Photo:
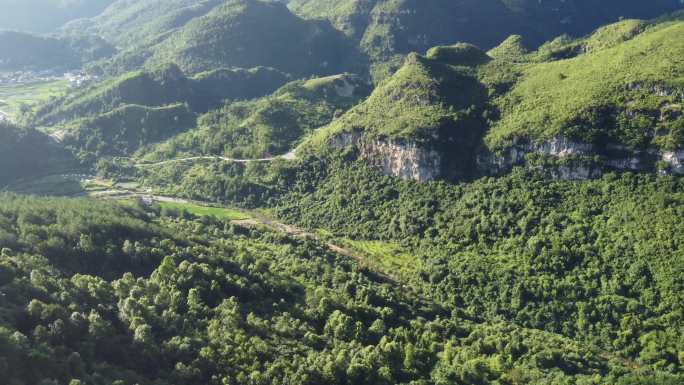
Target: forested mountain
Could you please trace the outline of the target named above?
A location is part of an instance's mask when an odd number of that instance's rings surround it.
[[[292,82],[282,87],[271,95],[250,101],[232,102],[201,116],[198,121],[198,129],[187,132],[155,147],[143,155],[147,160],[161,160],[183,156],[202,155],[216,155],[247,159],[254,158],[263,158],[287,153],[300,141],[320,127],[327,124],[367,96],[370,91],[368,84],[357,75],[344,74],[328,77]]]
[[[85,35],[58,38],[40,36],[27,33],[10,31],[0,31],[0,71],[37,70],[51,70],[60,71],[79,69],[86,63],[113,55],[115,50],[110,44],[99,38]]]
[[[468,44],[434,47],[424,56],[411,54],[398,72],[377,87],[372,96],[318,133],[311,143],[314,147],[325,148],[355,145],[370,162],[382,165],[386,173],[413,179],[467,178],[469,173],[478,175],[504,172],[514,164],[553,161],[569,176],[588,177],[606,168],[684,172],[682,165],[684,143],[682,139],[684,87],[684,22],[680,14],[651,22],[627,20],[601,28],[581,40],[561,37],[543,45],[537,51],[527,51],[515,35],[488,53]],[[534,160],[524,158],[529,154],[538,157]]]
[[[681,0],[478,0],[116,0],[97,16],[70,22],[53,36],[0,31],[0,71],[9,70],[31,79],[27,84],[1,73],[0,102],[7,106],[37,98],[16,114],[0,116],[0,383],[10,385],[675,385],[684,384],[684,19]],[[51,83],[30,70],[82,68],[93,82],[78,83],[51,97],[45,90]],[[105,3],[66,1],[60,5],[100,7]],[[67,199],[31,195],[75,195]]]
[[[141,147],[164,140],[196,126],[196,115],[220,106],[228,100],[239,100],[262,96],[273,91],[289,79],[286,75],[273,69],[260,67],[249,70],[235,69],[219,69],[188,77],[174,64],[148,72],[133,72],[95,84],[44,104],[23,116],[24,122],[30,126],[50,127],[63,144],[73,150],[79,159],[91,164],[100,156],[129,156]]]
[[[16,30],[35,33],[45,33],[52,32],[71,20],[96,16],[115,0],[0,0],[0,29]]]
[[[241,67],[268,66],[297,76],[328,75],[365,67],[365,61],[357,51],[355,44],[327,22],[304,20],[292,14],[283,3],[252,0],[231,0],[218,2],[201,2],[194,5],[181,1],[178,7],[167,4],[156,7],[154,2],[143,2],[139,4],[114,4],[110,9],[116,15],[109,19],[107,12],[97,19],[93,20],[94,26],[88,27],[87,20],[66,29],[99,31],[107,37],[108,33],[118,34],[117,23],[110,25],[112,21],[118,21],[125,26],[130,24],[131,32],[112,39],[120,42],[122,51],[115,59],[99,63],[98,67],[108,74],[174,62],[187,72],[196,73],[220,67]],[[143,23],[140,17],[150,12],[153,24]],[[130,13],[132,18],[119,19]]]
[[[680,0],[660,0],[645,2],[637,0],[611,0],[598,2],[591,0],[554,0],[548,1],[526,0],[468,0],[464,1],[432,0],[423,1],[413,0],[388,1],[384,0],[345,0],[341,1],[319,0],[291,0],[288,5],[297,13],[307,17],[324,17],[330,19],[336,27],[358,40],[369,54],[385,55],[415,51],[421,52],[433,46],[458,41],[474,44],[486,49],[491,48],[511,34],[522,34],[533,47],[559,35],[566,34],[580,36],[590,32],[601,25],[614,22],[621,18],[652,18],[682,7]]]
[[[452,307],[454,300],[467,306],[477,294],[456,290],[447,273],[459,270],[464,279],[476,279],[481,261],[461,271],[456,264],[466,257],[453,257],[453,270],[436,267],[431,274],[437,294],[422,297],[418,286],[413,292],[369,271],[352,259],[331,253],[320,243],[289,238],[267,231],[252,230],[212,219],[126,205],[75,200],[26,198],[5,195],[0,198],[2,255],[0,337],[4,376],[9,384],[221,384],[396,384],[400,383],[467,384],[511,383],[540,384],[587,381],[597,384],[677,384],[669,344],[678,336],[658,329],[667,319],[648,320],[632,316],[611,321],[609,313],[599,311],[610,297],[614,313],[649,305],[627,297],[641,290],[643,302],[663,291],[673,295],[667,284],[655,292],[641,274],[648,266],[645,262],[630,270],[629,278],[622,280],[618,276],[600,291],[624,290],[587,304],[580,302],[582,318],[576,321],[580,331],[590,321],[598,333],[609,333],[618,321],[622,326],[618,346],[643,348],[637,370],[629,360],[602,351],[601,338],[577,341],[541,329],[534,312],[548,299],[536,299],[539,282],[529,278],[513,289],[516,301],[502,304],[521,307],[520,322],[534,324],[531,329],[499,321],[489,322],[468,315],[477,308]],[[579,294],[592,287],[574,285],[566,288]],[[512,274],[502,266],[490,273]],[[672,306],[677,307],[676,297],[663,297]],[[673,309],[668,322],[676,322],[677,310]],[[574,320],[568,319],[567,330],[575,330]],[[496,300],[487,294],[478,298]]]

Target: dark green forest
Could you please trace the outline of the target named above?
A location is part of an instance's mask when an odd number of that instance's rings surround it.
[[[545,303],[561,309],[560,303],[553,303],[553,274],[520,280],[519,297],[510,306],[520,306],[520,322],[508,322],[471,304],[474,297],[494,299],[489,306],[496,308],[495,295],[464,295],[457,282],[471,281],[470,291],[485,277],[475,269],[458,269],[457,262],[466,259],[455,254],[448,269],[437,260],[417,276],[426,283],[410,288],[365,268],[357,261],[328,252],[324,244],[291,238],[265,230],[245,228],[207,217],[197,218],[182,212],[132,204],[100,203],[80,200],[31,198],[7,195],[0,197],[2,255],[0,333],[1,368],[8,384],[199,384],[428,384],[539,384],[558,383],[627,384],[680,384],[677,346],[681,347],[681,328],[662,329],[664,322],[681,326],[681,301],[674,303],[682,291],[664,282],[661,290],[653,287],[639,274],[624,282],[623,294],[601,294],[624,298],[625,307],[648,307],[654,296],[672,297],[669,306],[642,312],[650,317],[626,314],[619,320],[620,330],[607,318],[621,314],[621,309],[604,310],[602,301],[579,302],[585,314],[568,328],[534,325],[554,313],[538,310]],[[578,295],[584,288],[597,294],[613,288],[589,288],[590,277],[573,278]],[[624,350],[605,351],[606,337],[618,336],[613,343]],[[543,299],[534,291],[541,279],[549,286]],[[488,269],[491,274],[514,275],[510,269]],[[643,291],[642,296],[630,295],[629,289]],[[602,268],[597,262],[590,272]],[[492,291],[483,284],[478,290]]]
[[[679,0],[460,0],[56,0],[0,1],[0,385],[684,385],[684,4]]]

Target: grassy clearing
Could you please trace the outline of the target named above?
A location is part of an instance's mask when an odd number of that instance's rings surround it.
[[[190,203],[160,202],[159,204],[162,208],[174,210],[185,211],[191,214],[199,216],[213,216],[220,219],[229,220],[241,220],[250,219],[249,215],[243,212],[231,209],[214,207],[203,206]]]
[[[399,244],[390,242],[358,240],[343,239],[342,242],[347,247],[364,254],[370,264],[379,267],[381,271],[394,275],[410,275],[420,268],[420,260],[410,253]]]
[[[23,84],[18,84],[6,85],[0,84],[0,111],[5,113],[12,117],[16,117],[19,112],[22,105],[32,106],[48,100],[52,97],[62,96],[69,87],[69,82],[66,80],[54,80],[52,81],[42,81]]]

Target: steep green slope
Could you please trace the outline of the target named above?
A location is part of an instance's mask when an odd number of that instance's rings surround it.
[[[413,179],[460,178],[504,171],[513,165],[523,163],[528,155],[580,161],[579,174],[571,174],[571,168],[566,169],[565,175],[585,178],[608,167],[637,170],[673,170],[681,174],[684,121],[682,105],[684,96],[684,25],[680,13],[653,21],[626,20],[602,28],[584,38],[574,39],[563,36],[543,45],[537,51],[529,51],[518,36],[512,36],[486,54],[474,46],[462,43],[431,48],[425,57],[412,53],[399,71],[378,86],[369,98],[316,134],[304,149],[319,150],[326,147],[356,147],[362,157],[380,166],[389,174]]]
[[[244,67],[267,66],[299,76],[316,74],[323,75],[332,74],[364,67],[364,61],[352,42],[324,21],[306,21],[292,14],[282,3],[256,0],[230,0],[215,6],[211,2],[200,5],[207,12],[187,18],[187,22],[159,33],[149,32],[153,38],[142,38],[135,44],[130,45],[113,60],[99,63],[98,67],[109,73],[119,73],[145,66],[150,67],[171,62],[176,63],[185,71],[195,73],[222,67]],[[139,27],[131,26],[134,30],[139,31]]]
[[[151,107],[127,104],[95,117],[78,119],[60,127],[62,144],[73,150],[79,159],[88,163],[93,163],[99,158],[109,156],[126,156],[131,155],[140,148],[148,144],[159,142],[196,126],[196,115],[184,104],[175,104],[162,107]]]
[[[37,33],[45,33],[52,32],[67,22],[75,19],[95,16],[107,7],[113,0],[32,0],[1,0],[0,5],[3,11],[0,14],[0,29],[16,30]]]
[[[0,168],[0,187],[18,179],[26,179],[47,174],[70,170],[75,164],[69,153],[59,146],[48,136],[35,130],[19,128],[5,122],[0,122]]]
[[[26,119],[37,125],[53,125],[81,117],[97,115],[127,104],[134,104],[148,106],[160,106],[180,102],[187,103],[195,111],[202,112],[221,104],[227,99],[238,99],[258,97],[270,93],[286,82],[288,78],[283,74],[270,68],[255,68],[250,70],[236,69],[219,69],[198,74],[193,77],[188,77],[176,66],[170,65],[148,72],[138,71],[111,78],[83,89],[72,92],[63,97],[37,107]]]
[[[465,1],[431,0],[427,1],[405,0],[396,1],[378,0],[349,0],[341,1],[319,0],[291,0],[289,5],[294,11],[307,17],[327,17],[341,30],[360,41],[367,52],[379,57],[396,53],[423,52],[432,46],[457,41],[462,41],[485,47],[492,47],[511,34],[523,34],[534,46],[563,33],[578,36],[589,32],[600,25],[616,21],[619,17],[650,18],[681,8],[681,3],[676,0],[660,0],[647,3],[636,0],[614,0],[597,2],[589,0],[559,0],[539,2],[535,0],[505,1],[493,0]]]
[[[44,37],[21,32],[5,31],[0,31],[0,71],[27,70],[53,70],[62,71],[79,68],[86,62],[111,56],[114,52],[114,48],[101,39],[84,35],[62,38]]]
[[[635,367],[659,367],[682,375],[682,359],[682,274],[684,270],[681,236],[684,185],[681,178],[611,174],[599,180],[582,182],[550,181],[532,173],[517,172],[499,179],[485,178],[474,183],[460,185],[407,183],[380,176],[358,164],[333,163],[323,168],[315,162],[305,165],[295,184],[284,186],[285,195],[272,200],[280,207],[279,214],[312,229],[323,227],[355,239],[379,239],[388,242],[399,242],[418,254],[409,276],[415,278],[414,286],[426,281],[428,295],[468,309],[468,313],[494,319],[501,317],[529,327],[555,331],[578,340],[591,341],[634,362]]]
[[[141,147],[162,141],[196,126],[196,115],[224,104],[227,100],[242,99],[262,96],[271,92],[286,82],[287,76],[278,71],[269,68],[239,69],[220,69],[202,73],[189,78],[176,66],[170,65],[151,72],[134,72],[106,80],[83,89],[75,90],[62,97],[37,106],[35,110],[22,116],[27,125],[43,127],[51,131],[84,162],[92,163],[100,157],[131,155]]]
[[[218,155],[239,158],[260,158],[285,154],[293,148],[294,144],[316,129],[325,125],[357,103],[369,93],[369,86],[357,76],[348,74],[323,78],[292,82],[278,90],[272,95],[251,101],[231,103],[219,109],[210,112],[200,117],[197,130],[190,131],[156,147],[151,152],[144,154],[146,160],[159,160],[192,155]]]
[[[140,0],[136,1],[122,0],[115,1],[100,14],[92,18],[73,21],[62,28],[62,32],[71,33],[86,31],[90,33],[99,35],[121,47],[127,47],[144,45],[162,38],[166,34],[182,26],[195,17],[202,16],[221,3],[221,0]]]
[[[517,137],[526,137],[536,140],[547,139],[558,134],[591,143],[610,141],[637,147],[652,145],[665,148],[680,148],[683,144],[681,134],[684,119],[681,115],[681,104],[684,92],[684,22],[677,20],[649,26],[636,21],[628,21],[602,29],[585,39],[566,42],[556,41],[542,47],[536,55],[545,62],[518,65],[519,79],[509,91],[495,101],[502,119],[494,125],[488,136],[490,146],[497,147]],[[569,57],[564,60],[553,59]]]
[[[635,384],[629,380],[642,378],[652,384],[675,384],[678,378],[663,371],[647,371],[638,376],[639,370],[589,344],[575,342],[559,335],[500,322],[489,323],[462,317],[458,309],[447,309],[365,269],[358,261],[329,252],[323,244],[237,226],[210,218],[197,218],[172,211],[79,200],[25,198],[5,195],[0,197],[0,290],[0,358],[7,363],[4,374],[9,384],[62,383],[187,385],[200,383],[337,385],[344,384],[368,385],[409,383],[448,384],[526,383],[535,385],[592,381],[596,384]]]

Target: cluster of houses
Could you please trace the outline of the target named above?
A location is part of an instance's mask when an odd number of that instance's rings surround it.
[[[98,77],[91,75],[79,71],[77,72],[57,73],[53,71],[15,71],[13,72],[0,72],[0,85],[15,85],[39,82],[44,82],[62,80],[68,80],[72,88],[78,88],[86,85]]]

